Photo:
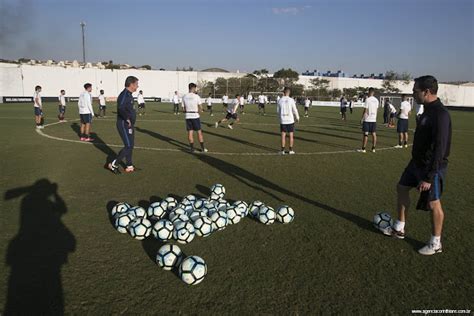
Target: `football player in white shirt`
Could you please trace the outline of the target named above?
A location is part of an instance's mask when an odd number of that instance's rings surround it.
[[[201,99],[196,92],[197,86],[193,83],[188,84],[189,92],[182,97],[182,109],[185,114],[186,123],[186,127],[188,134],[188,139],[190,146],[190,151],[195,153],[194,144],[194,131],[196,131],[198,135],[198,139],[200,143],[202,152],[208,152],[204,145],[204,141],[202,131],[199,112],[203,112]]]
[[[225,93],[222,98],[223,108],[223,112],[224,114],[227,110],[228,106],[228,98],[227,93]]]
[[[265,104],[267,100],[267,99],[265,95],[263,95],[263,91],[258,97],[258,114],[262,114],[262,111],[264,116],[265,114]]]
[[[145,100],[143,95],[143,91],[141,89],[137,97],[138,109],[138,113],[140,116],[145,115]]]
[[[305,100],[304,107],[304,117],[309,117],[309,109],[311,104],[311,100],[307,97]]]
[[[244,109],[245,104],[245,100],[244,96],[241,96],[239,102],[240,115],[241,114],[245,114]]]
[[[174,115],[179,115],[179,107],[180,101],[178,93],[178,91],[175,91],[173,96],[172,98],[172,102],[174,106]]]
[[[377,138],[376,136],[377,112],[379,104],[378,99],[374,96],[375,90],[374,88],[369,88],[369,94],[366,100],[361,120],[363,133],[363,137],[362,148],[357,150],[359,152],[366,153],[366,147],[368,142],[368,138],[369,132],[372,136],[372,152],[376,153],[375,152]]]
[[[78,104],[81,125],[80,128],[80,140],[83,141],[90,142],[94,140],[90,136],[90,127],[94,113],[92,103],[92,97],[91,93],[92,89],[92,84],[86,83],[84,86],[85,91],[82,92],[79,97]]]
[[[61,90],[58,98],[59,102],[58,109],[59,111],[58,118],[60,122],[65,122],[65,119],[66,105],[65,90]]]
[[[253,100],[253,98],[252,94],[249,93],[248,97],[247,95],[247,102],[248,104],[252,104]]]
[[[212,103],[212,93],[209,93],[209,94],[206,100],[207,105],[207,109],[210,114],[210,116],[213,116]]]
[[[99,116],[103,118],[105,118],[106,112],[106,99],[104,90],[100,90],[100,93],[98,97],[99,103]]]
[[[395,122],[395,117],[397,112],[396,108],[392,105],[394,104],[389,103],[389,111],[390,113],[388,126],[389,128],[393,128],[395,127],[394,120]]]
[[[401,102],[400,109],[398,116],[397,128],[397,132],[399,135],[399,141],[398,145],[395,146],[395,148],[401,148],[405,147],[406,148],[408,147],[407,142],[408,144],[408,128],[409,116],[411,112],[411,105],[407,100],[407,96],[403,94],[402,99],[403,101]]]
[[[290,94],[290,88],[285,87],[283,91],[283,97],[279,98],[277,105],[277,112],[280,119],[281,143],[281,149],[280,154],[285,156],[286,140],[286,136],[289,135],[289,154],[295,154],[293,149],[294,143],[294,123],[299,121],[299,114],[296,105],[295,100],[289,96]]]
[[[215,128],[218,128],[219,124],[233,120],[232,122],[228,124],[228,129],[233,129],[233,125],[234,123],[238,123],[240,119],[239,118],[237,112],[238,109],[240,105],[241,96],[238,93],[233,103],[228,104],[226,116],[222,119],[215,123]]]
[[[36,126],[37,129],[41,129],[44,128],[43,124],[44,122],[43,117],[42,104],[41,93],[40,95],[42,88],[38,84],[35,88],[35,91],[33,96],[34,106],[34,110]]]

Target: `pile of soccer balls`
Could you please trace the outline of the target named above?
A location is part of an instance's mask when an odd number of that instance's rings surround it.
[[[243,201],[237,201],[232,204],[228,203],[224,198],[226,190],[222,184],[216,184],[211,187],[211,195],[207,198],[199,198],[193,195],[188,195],[179,202],[174,197],[168,197],[161,201],[151,203],[147,210],[139,206],[132,206],[123,202],[118,203],[112,209],[111,213],[115,227],[119,233],[127,233],[135,239],[142,240],[151,236],[163,242],[169,242],[174,240],[181,244],[190,243],[196,236],[207,237],[217,231],[224,230],[227,226],[239,223],[245,217],[251,217],[266,225],[272,224],[276,221],[285,224],[292,222],[295,215],[294,211],[291,207],[284,205],[275,210],[271,207],[259,201],[255,201],[249,204]],[[178,267],[181,279],[188,284],[197,284],[201,282],[207,273],[207,266],[204,260],[197,256],[190,256],[183,259],[183,255],[179,246],[172,244],[165,244],[158,251],[156,259],[158,265],[167,271]]]

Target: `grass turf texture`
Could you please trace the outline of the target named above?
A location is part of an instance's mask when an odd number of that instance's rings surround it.
[[[411,309],[472,308],[473,286],[472,182],[474,178],[471,165],[474,158],[472,143],[474,113],[451,112],[454,131],[447,186],[443,199],[446,216],[443,242],[444,254],[424,258],[415,251],[430,237],[430,215],[413,209],[408,213],[407,238],[403,241],[386,237],[374,230],[371,221],[376,211],[387,210],[394,216],[395,186],[410,157],[410,149],[380,151],[374,154],[342,153],[319,155],[271,156],[222,155],[212,153],[275,153],[279,148],[279,128],[274,106],[267,106],[267,117],[256,116],[256,105],[247,105],[247,114],[242,116],[242,123],[233,130],[208,126],[221,117],[221,105],[214,105],[215,117],[202,114],[206,145],[212,152],[208,155],[192,155],[181,151],[187,144],[183,115],[173,116],[172,105],[165,103],[147,103],[147,114],[137,120],[136,145],[177,151],[134,150],[134,162],[141,170],[133,174],[116,176],[102,168],[107,157],[120,149],[103,144],[121,144],[115,128],[115,106],[109,105],[107,119],[95,119],[91,128],[97,135],[97,145],[91,145],[48,139],[35,132],[31,104],[0,104],[1,155],[2,223],[0,234],[0,253],[5,259],[5,267],[0,270],[0,307],[5,305],[8,293],[15,295],[15,285],[26,282],[37,303],[51,296],[60,302],[63,291],[65,313],[185,313],[306,314],[310,313],[407,314]],[[285,203],[295,208],[296,218],[292,224],[266,226],[247,219],[205,239],[196,238],[191,244],[180,246],[187,255],[199,255],[207,262],[209,272],[205,280],[196,287],[188,287],[172,273],[161,270],[153,261],[160,243],[150,238],[141,242],[115,231],[109,220],[107,207],[117,200],[145,206],[170,194],[180,197],[189,194],[208,195],[208,187],[215,183],[225,184],[228,200],[261,200],[274,207]],[[345,151],[360,147],[360,109],[356,109],[347,122],[341,122],[337,108],[312,108],[309,118],[303,118],[297,126],[295,150],[301,153]],[[44,134],[77,141],[77,106],[71,102],[67,114],[68,122],[47,127]],[[42,178],[58,184],[58,193],[65,205],[61,210],[53,209],[50,201],[54,201],[45,187],[32,193],[14,189],[31,186]],[[397,144],[396,131],[382,127],[379,122],[379,148]],[[45,104],[46,123],[56,122],[57,105]],[[26,303],[35,311],[35,301]],[[50,214],[55,211],[64,213],[56,217]],[[418,195],[413,191],[412,207]]]

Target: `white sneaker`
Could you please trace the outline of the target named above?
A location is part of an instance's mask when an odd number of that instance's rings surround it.
[[[408,148],[408,145],[406,144],[405,143],[404,148]]]
[[[279,155],[286,155],[286,152],[284,151],[279,151]]]
[[[403,229],[399,231],[395,230],[393,227],[394,226],[390,226],[384,229],[380,229],[383,234],[387,236],[391,236],[396,238],[399,239],[404,239],[405,237],[405,230]]]
[[[36,129],[41,129],[41,126],[36,126]]]
[[[202,152],[206,153],[209,151],[207,150],[209,149],[205,148],[201,150],[203,151]]]
[[[394,146],[394,148],[403,148],[403,146],[401,145],[398,145]]]
[[[366,153],[366,150],[364,149],[357,149],[356,151],[360,153]]]
[[[232,125],[228,125],[228,128],[232,130],[233,129]]]
[[[44,126],[42,125],[41,124],[40,129],[44,129]]]
[[[442,251],[442,247],[441,243],[438,245],[436,245],[432,243],[429,243],[425,245],[425,246],[418,250],[418,253],[422,255],[432,255],[443,252]]]
[[[374,147],[371,151],[373,152],[371,153],[375,153],[376,151]]]
[[[294,155],[295,153],[296,152],[292,150],[290,151],[289,152],[290,155]]]
[[[218,128],[219,125],[218,122],[215,122],[214,127],[217,128]]]

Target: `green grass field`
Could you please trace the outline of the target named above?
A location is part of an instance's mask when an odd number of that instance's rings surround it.
[[[47,301],[69,314],[316,314],[408,314],[413,309],[469,309],[473,307],[473,171],[474,113],[451,111],[454,130],[446,190],[443,199],[446,215],[442,254],[425,258],[415,251],[430,237],[430,214],[412,209],[407,224],[408,238],[402,241],[385,237],[372,228],[371,219],[377,211],[385,210],[395,215],[395,186],[410,157],[410,149],[384,149],[397,144],[396,132],[379,124],[379,152],[360,154],[352,151],[360,146],[361,136],[359,121],[362,110],[356,109],[347,122],[341,122],[337,108],[312,108],[311,118],[303,118],[297,127],[295,148],[297,156],[275,156],[279,146],[279,127],[274,107],[268,107],[266,117],[257,116],[254,104],[246,106],[248,112],[234,130],[209,127],[221,114],[221,105],[215,106],[216,115],[211,119],[206,112],[202,116],[205,141],[210,151],[208,155],[186,153],[187,143],[183,116],[172,116],[172,105],[165,103],[147,103],[147,116],[138,118],[134,162],[141,170],[133,174],[114,175],[103,168],[108,156],[115,154],[122,147],[115,128],[114,106],[109,106],[108,118],[94,120],[92,129],[98,140],[93,144],[77,143],[77,106],[71,101],[67,115],[68,122],[49,126],[43,130],[45,138],[34,130],[32,104],[0,104],[1,132],[1,210],[0,251],[5,266],[0,270],[0,314],[10,293],[11,302],[30,296],[36,298],[22,304],[32,311],[38,310],[38,303]],[[208,264],[208,275],[202,283],[193,287],[187,286],[174,274],[160,269],[153,261],[160,243],[150,238],[142,242],[116,232],[109,219],[108,210],[115,200],[146,206],[169,195],[182,197],[188,194],[207,195],[209,186],[221,182],[227,189],[227,200],[261,200],[274,207],[285,203],[295,208],[296,218],[292,224],[264,226],[248,218],[206,238],[196,238],[191,244],[180,246],[187,255],[200,255]],[[45,105],[46,124],[55,122],[57,106],[53,103]],[[48,182],[57,183],[57,197],[51,187]],[[417,194],[413,191],[412,204],[416,204]]]

